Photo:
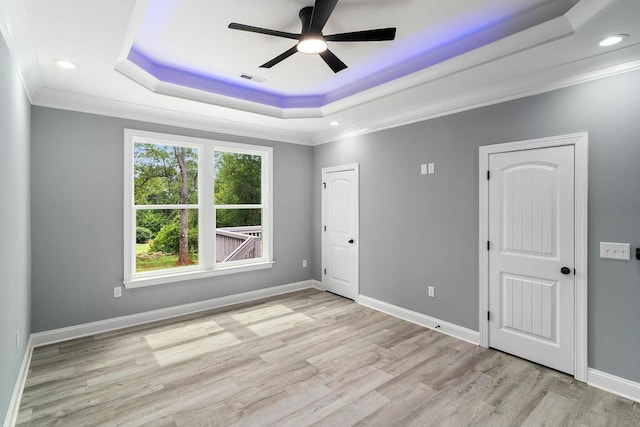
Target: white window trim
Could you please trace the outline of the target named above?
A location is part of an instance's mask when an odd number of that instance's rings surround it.
[[[124,273],[123,285],[129,289],[244,272],[271,268],[273,263],[273,148],[269,147],[151,132],[128,129],[124,129]],[[167,208],[199,208],[199,265],[135,274],[135,210],[133,189],[134,179],[134,164],[133,153],[134,141],[181,146],[198,149],[198,205],[156,205],[152,209]],[[241,261],[215,265],[215,213],[216,207],[213,202],[205,203],[209,196],[213,197],[213,184],[215,179],[213,152],[221,151],[262,155],[263,162],[261,182],[263,199],[261,205],[231,205],[232,208],[250,207],[262,209],[262,228],[263,252],[262,257],[253,261]],[[214,222],[203,222],[205,217],[214,218]],[[228,205],[219,205],[218,209]]]

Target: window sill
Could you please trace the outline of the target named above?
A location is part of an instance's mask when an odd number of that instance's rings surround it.
[[[215,270],[201,270],[168,274],[125,280],[123,283],[126,289],[132,289],[171,283],[175,283],[190,280],[206,278],[230,274],[245,272],[272,268],[274,261],[266,261],[264,262],[256,263],[245,265],[238,265],[227,267],[220,267]]]

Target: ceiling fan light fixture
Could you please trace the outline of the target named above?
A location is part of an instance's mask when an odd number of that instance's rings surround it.
[[[323,37],[321,36],[310,36],[301,39],[297,45],[297,49],[300,53],[307,54],[319,54],[327,50],[328,46]]]

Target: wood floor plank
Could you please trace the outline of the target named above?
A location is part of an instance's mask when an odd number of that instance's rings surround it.
[[[189,426],[218,425],[256,426],[265,425],[292,426],[324,425],[329,426],[460,426],[469,425],[496,426],[532,425],[583,426],[640,426],[640,405],[574,380],[569,376],[498,351],[482,348],[389,316],[326,292],[306,290],[284,295],[106,333],[34,349],[16,425],[110,426],[119,425]]]
[[[169,346],[193,339],[203,337],[223,330],[222,327],[212,320],[208,320],[206,321],[190,324],[160,332],[145,335],[144,339],[151,348],[155,349],[161,347]]]
[[[378,410],[389,402],[387,398],[375,391],[371,391],[350,404],[344,406],[330,415],[311,425],[322,427],[332,427],[340,425],[347,426],[355,425],[355,424]]]
[[[186,361],[214,351],[220,348],[224,348],[237,345],[241,343],[234,335],[227,332],[218,334],[187,343],[174,346],[153,352],[154,356],[161,366],[165,366]]]
[[[387,382],[392,376],[377,369],[371,369],[366,375],[360,376],[345,384],[340,387],[331,387],[331,393],[294,413],[277,421],[278,426],[287,426],[296,427],[302,425],[309,425],[317,422],[340,410],[346,406],[350,406],[354,402],[363,396],[373,391],[379,386]]]
[[[273,318],[291,314],[296,312],[292,309],[282,304],[276,304],[240,312],[240,313],[230,316],[235,320],[241,324],[246,325],[251,323],[258,322]]]

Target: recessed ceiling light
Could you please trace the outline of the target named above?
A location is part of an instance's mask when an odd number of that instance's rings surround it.
[[[336,121],[331,121],[330,124],[332,126],[339,126],[340,124],[340,122]]]
[[[324,39],[321,35],[316,36],[309,36],[302,39],[297,45],[297,50],[302,53],[307,54],[318,54],[323,52],[327,50],[328,46]]]
[[[74,63],[66,60],[54,60],[55,63],[60,67],[66,69],[76,69],[77,67],[78,66]]]
[[[623,40],[629,37],[628,35],[624,34],[620,34],[616,35],[610,36],[602,40],[599,44],[600,47],[606,47],[614,45],[619,43]]]

